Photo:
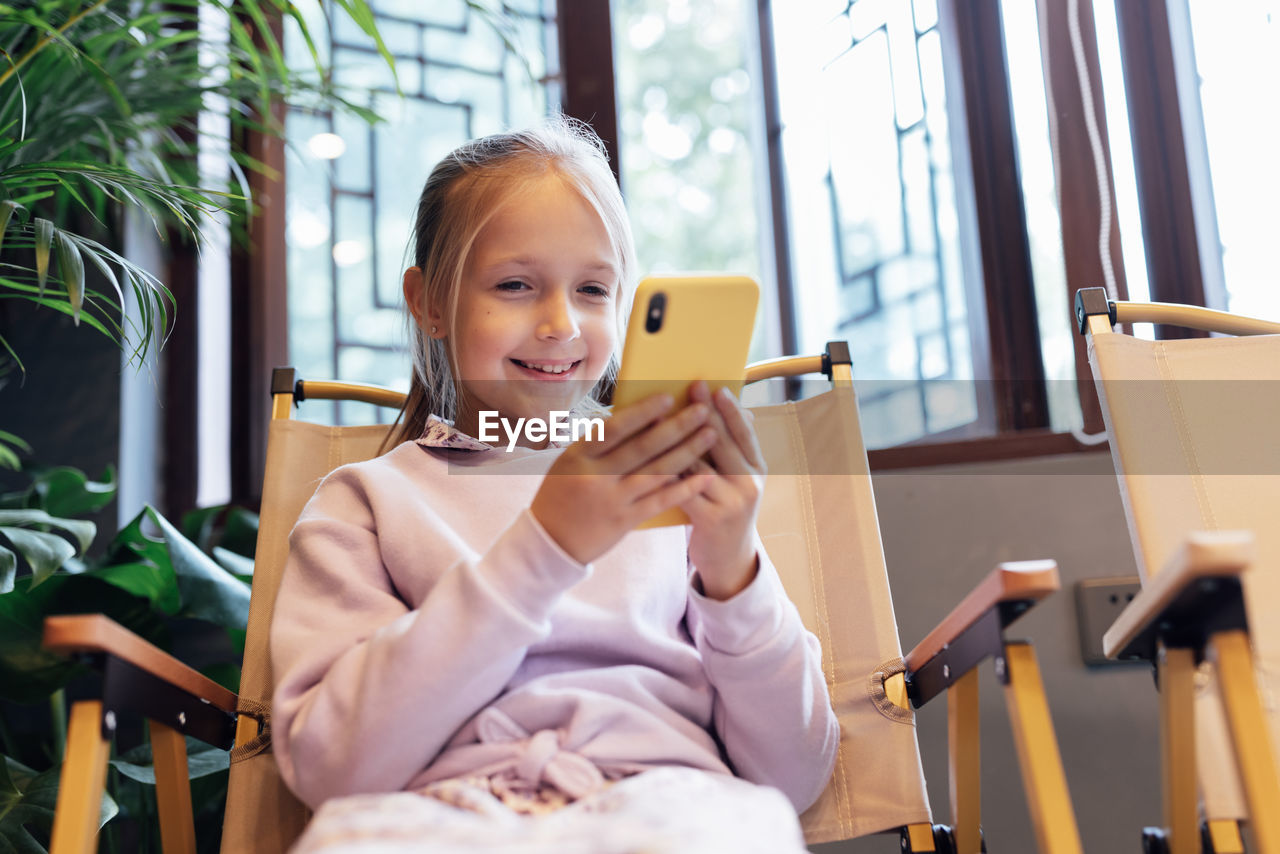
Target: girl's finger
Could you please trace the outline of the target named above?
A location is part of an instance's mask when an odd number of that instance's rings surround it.
[[[624,477],[645,467],[692,437],[707,421],[711,413],[709,405],[700,403],[691,405],[673,416],[665,418],[630,437],[625,441],[599,458],[610,473]]]
[[[727,389],[723,388],[716,393],[716,407],[721,414],[735,443],[742,452],[747,462],[754,470],[761,471],[765,467],[763,453],[752,425],[754,417],[750,411],[744,408]]]
[[[729,506],[736,498],[733,485],[726,477],[719,474],[710,466],[699,460],[691,470],[690,476],[707,476],[706,486],[701,490],[697,499],[693,501],[694,511],[700,515],[704,515],[719,507]],[[691,517],[695,514],[690,512]]]
[[[694,525],[705,524],[706,519],[714,508],[714,504],[705,496],[705,489],[695,494],[679,505]]]
[[[709,421],[717,430],[719,440],[710,451],[710,458],[716,470],[723,475],[748,475],[754,473],[743,451],[739,446],[723,416],[719,411],[715,411],[714,415]],[[720,404],[716,402],[717,409]]]
[[[619,447],[630,438],[643,431],[667,414],[674,405],[674,400],[667,394],[654,394],[633,405],[614,411],[605,422],[603,441],[584,443],[584,449],[589,457],[600,457]]]
[[[637,517],[637,522],[641,522],[669,509],[685,504],[705,487],[707,480],[715,475],[702,474],[675,480],[648,493],[632,505]]]
[[[651,488],[646,485],[655,476],[659,476],[674,479],[679,477],[679,473],[687,471],[700,461],[700,457],[713,445],[717,442],[718,435],[714,429],[704,425],[700,430],[626,476],[622,482],[623,488],[636,497],[643,495]]]
[[[719,411],[719,403],[712,398],[719,395],[712,395],[704,381],[699,380],[690,386],[690,395],[691,399],[706,403],[712,412],[708,423],[715,428],[721,440],[714,445],[710,452],[710,458],[715,465],[715,469],[722,474],[750,474],[745,457],[737,448],[723,416]]]

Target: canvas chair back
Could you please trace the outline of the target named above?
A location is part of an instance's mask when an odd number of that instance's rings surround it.
[[[1272,745],[1280,745],[1280,620],[1276,619],[1280,593],[1280,392],[1280,335],[1151,341],[1112,332],[1090,336],[1090,361],[1098,388],[1135,554],[1144,583],[1160,571],[1192,530],[1249,530],[1256,540],[1256,560],[1244,576],[1245,601],[1261,696],[1269,718]],[[1206,673],[1196,694],[1197,762],[1206,817],[1239,819],[1247,815],[1215,683]]]
[[[810,844],[840,839],[931,820],[912,714],[886,700],[883,679],[901,669],[901,655],[854,392],[847,384],[802,402],[755,408],[756,428],[770,468],[759,523],[762,539],[807,627],[819,637],[824,651],[823,664],[842,731],[837,767],[827,791],[801,818]],[[288,532],[320,480],[338,465],[373,457],[385,436],[386,427],[339,428],[275,419],[270,427],[261,521],[240,698],[245,710],[269,709],[273,685],[267,646],[268,625],[288,547]],[[270,747],[268,734],[233,751],[222,852],[284,851],[300,833],[309,815],[282,783]]]

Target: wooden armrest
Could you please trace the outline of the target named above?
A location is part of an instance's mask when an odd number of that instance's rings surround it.
[[[908,674],[917,671],[987,612],[1002,602],[1019,601],[1037,601],[1058,590],[1060,586],[1057,564],[1051,560],[1002,563],[980,582],[904,659]]]
[[[1192,533],[1156,576],[1152,578],[1124,609],[1103,637],[1104,654],[1110,658],[1116,657],[1128,647],[1190,586],[1204,579],[1238,577],[1256,557],[1252,532],[1245,531],[1205,531]]]
[[[47,649],[64,654],[81,653],[101,653],[116,657],[230,714],[235,714],[237,699],[235,694],[101,614],[45,617],[42,645]]]

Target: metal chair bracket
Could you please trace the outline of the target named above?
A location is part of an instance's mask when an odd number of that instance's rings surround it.
[[[102,737],[112,739],[121,720],[127,715],[135,715],[161,723],[177,731],[222,749],[230,749],[234,742],[235,716],[115,656],[105,655],[102,662]]]
[[[1013,600],[1000,603],[986,612],[917,670],[906,674],[907,694],[914,708],[919,708],[949,687],[988,657],[994,658],[996,673],[1002,684],[1008,684],[1008,674],[1004,656],[1005,640],[1002,632],[1006,626],[1027,611],[1033,603],[1028,600]]]
[[[1195,652],[1196,662],[1201,663],[1210,636],[1218,632],[1239,629],[1247,631],[1247,619],[1241,584],[1239,578],[1203,578],[1187,586],[1136,635],[1130,643],[1117,652],[1115,658],[1122,660],[1146,660],[1154,663],[1161,645],[1167,648],[1190,648]]]

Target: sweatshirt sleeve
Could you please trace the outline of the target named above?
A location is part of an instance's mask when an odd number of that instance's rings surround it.
[[[283,780],[311,808],[336,795],[401,789],[433,760],[460,727],[501,692],[524,658],[527,647],[550,634],[548,614],[561,595],[591,571],[565,554],[526,509],[486,552],[431,571],[439,575],[416,609],[411,609],[397,592],[388,573],[373,511],[358,479],[342,476],[342,469],[321,486],[290,535],[291,548],[275,606],[270,635],[271,659],[276,680],[272,725],[275,750]],[[451,537],[451,531],[426,527],[409,535],[424,543]],[[397,541],[395,548],[412,550],[412,543]]]
[[[736,775],[748,780],[780,789],[801,813],[816,801],[828,783],[835,764],[839,740],[839,724],[833,712],[821,663],[822,650],[816,637],[805,629],[764,549],[757,543],[759,566],[755,580],[729,600],[719,601],[704,597],[694,584],[690,594],[690,630],[716,695],[713,711],[714,726]]]

